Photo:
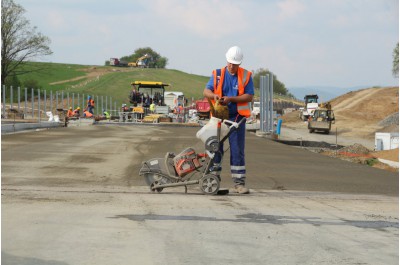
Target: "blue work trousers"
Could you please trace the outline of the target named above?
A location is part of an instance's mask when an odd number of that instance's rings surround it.
[[[233,182],[237,185],[240,184],[245,184],[246,173],[245,162],[245,144],[246,122],[244,121],[240,125],[237,130],[236,130],[229,136],[230,154],[230,158],[231,174]],[[216,165],[221,164],[222,156],[224,152],[224,148],[222,144],[219,154],[217,152],[214,161]],[[242,116],[238,116],[237,120],[236,117],[230,120],[238,122],[242,119],[246,118]]]

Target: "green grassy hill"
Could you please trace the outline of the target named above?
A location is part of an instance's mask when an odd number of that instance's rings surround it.
[[[29,62],[26,67],[28,71],[33,68],[40,68],[40,72],[32,72],[18,77],[22,84],[29,80],[33,80],[37,81],[39,88],[49,91],[64,91],[64,93],[71,93],[90,94],[96,96],[111,96],[118,105],[122,103],[129,103],[128,96],[131,90],[131,82],[140,80],[143,81],[159,81],[170,84],[166,89],[168,91],[182,91],[186,98],[201,99],[204,88],[210,77],[191,74],[176,70],[147,68],[146,69],[108,66],[94,66],[56,63],[47,63]],[[274,100],[285,100],[292,101],[294,100],[283,96],[274,95]],[[255,90],[255,99],[258,100],[259,96],[259,91]]]
[[[181,71],[165,69],[153,69],[125,68],[109,66],[91,66],[53,63],[28,63],[28,68],[38,67],[43,70],[19,76],[19,80],[23,83],[28,80],[36,80],[40,88],[49,91],[62,91],[72,93],[90,94],[101,96],[110,96],[118,102],[124,103],[128,103],[128,96],[131,90],[131,82],[138,80],[149,81],[160,81],[170,84],[166,89],[168,91],[178,91],[183,92],[186,97],[197,99],[202,98],[202,93],[205,86],[208,81],[209,77],[190,74],[185,73]]]

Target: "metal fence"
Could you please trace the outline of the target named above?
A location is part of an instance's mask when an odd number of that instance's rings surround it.
[[[269,133],[273,132],[274,127],[273,122],[273,117],[274,108],[273,101],[273,75],[272,73],[265,76],[260,76],[260,130],[265,133]]]
[[[51,112],[54,114],[61,110],[66,110],[71,107],[74,109],[79,106],[83,110],[87,105],[87,97],[90,95],[95,102],[94,115],[102,115],[105,110],[112,115],[118,115],[117,102],[110,96],[104,96],[66,92],[62,91],[49,91],[38,89],[19,88],[7,87],[3,84],[1,94],[1,110],[2,118],[11,118],[17,116],[24,119],[36,119],[40,120],[47,117],[46,112]]]

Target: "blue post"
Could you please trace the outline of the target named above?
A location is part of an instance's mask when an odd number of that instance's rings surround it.
[[[281,129],[282,119],[279,119],[277,125],[276,134],[279,135],[280,135],[281,131]]]

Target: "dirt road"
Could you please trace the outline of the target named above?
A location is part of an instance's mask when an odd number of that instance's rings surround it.
[[[94,185],[112,185],[128,187],[145,185],[144,181],[137,175],[142,162],[154,157],[164,157],[166,152],[173,152],[177,153],[190,146],[199,152],[204,150],[204,145],[194,136],[199,128],[143,126],[88,126],[84,127],[62,128],[53,130],[22,134],[6,135],[2,136],[2,186],[13,185],[27,185],[38,184],[42,186],[62,186],[78,187]],[[246,145],[246,151],[248,182],[249,188],[297,190],[398,195],[398,188],[396,174],[319,155],[308,151],[274,142],[257,136],[252,133],[248,133]],[[222,176],[224,185],[230,186],[231,182],[228,171],[224,170]],[[229,154],[224,160],[223,164],[224,168],[229,168]]]

